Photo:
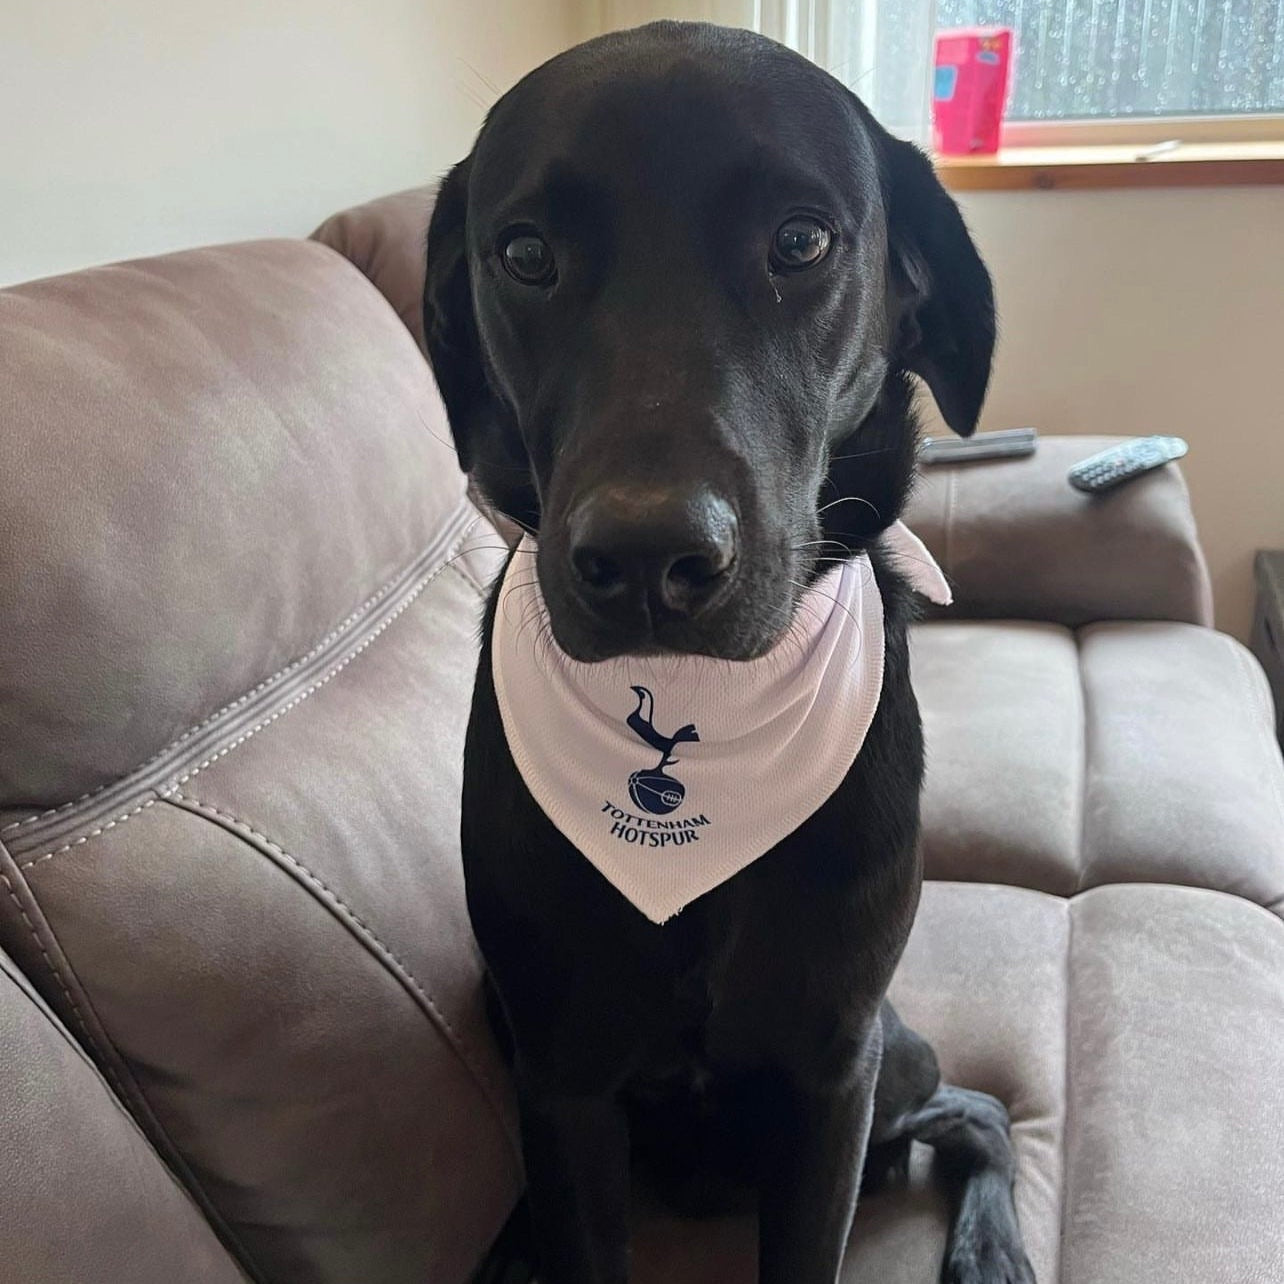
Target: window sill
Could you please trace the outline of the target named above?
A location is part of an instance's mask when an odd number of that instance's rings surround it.
[[[1188,143],[1148,159],[1139,159],[1147,145],[1024,147],[1003,149],[994,157],[935,157],[935,164],[945,186],[953,191],[1085,189],[1284,184],[1284,142],[1244,141],[1232,143]]]

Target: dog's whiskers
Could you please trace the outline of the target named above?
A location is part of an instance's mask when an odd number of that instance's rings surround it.
[[[539,532],[533,527],[519,518],[499,512],[498,516],[516,526],[525,533],[531,536],[532,539],[538,541],[538,536]]]
[[[871,501],[859,496],[844,496],[823,506],[816,511],[818,516],[844,503],[853,502],[864,504],[874,513],[876,518],[881,522],[882,518],[880,511]]]
[[[473,553],[498,553],[502,554],[517,553],[533,554],[532,550],[513,549],[505,545],[477,544],[470,544],[444,560],[441,564],[443,568],[449,566]]]
[[[791,546],[794,552],[804,554],[814,560],[819,560],[819,555],[807,553],[808,549],[827,548],[836,549],[845,558],[854,555],[855,550],[841,540],[826,539],[807,541]]]
[[[433,430],[427,419],[423,413],[422,409],[416,406],[416,413],[423,427],[434,440],[445,447],[453,453],[457,455],[457,450],[453,442],[443,437]]]
[[[828,599],[845,612],[863,639],[863,631],[860,622],[845,603],[835,596],[820,589],[815,585],[807,585],[800,581],[791,578],[790,583],[799,589],[807,596],[814,595]]]
[[[829,457],[830,464],[857,459],[888,452],[894,448],[890,446],[884,446],[847,454]]]

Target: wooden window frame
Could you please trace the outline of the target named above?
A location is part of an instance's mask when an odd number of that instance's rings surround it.
[[[1275,115],[1005,122],[999,155],[983,157],[936,157],[936,165],[946,185],[956,191],[1139,188],[1208,186],[1284,185],[1284,113]]]
[[[1135,146],[1139,149],[1173,140],[1191,144],[1230,144],[1284,141],[1284,113],[1255,115],[1135,117],[1025,121],[1006,121],[1001,135],[1004,148],[1047,148],[1057,146],[1095,147],[1108,146]]]

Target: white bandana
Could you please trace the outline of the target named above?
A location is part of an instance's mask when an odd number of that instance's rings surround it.
[[[740,871],[797,829],[837,788],[859,752],[880,698],[884,658],[883,606],[869,559],[864,554],[830,570],[801,598],[793,627],[766,655],[750,661],[728,661],[702,656],[621,657],[593,664],[573,661],[553,642],[531,559],[536,547],[527,536],[509,563],[496,612],[491,649],[494,684],[509,749],[527,787],[553,824],[647,918],[659,924]],[[882,538],[915,588],[936,603],[948,604],[951,595],[941,571],[921,542],[898,521]]]

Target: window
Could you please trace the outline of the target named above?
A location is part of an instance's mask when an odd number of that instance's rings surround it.
[[[1263,115],[1284,113],[1284,0],[935,0],[791,0],[783,9],[795,20],[784,36],[859,93],[886,124],[907,136],[925,139],[933,30],[961,26],[1000,25],[1013,27],[1017,52],[1006,134],[1009,142],[1072,141],[1106,141],[1084,137],[1084,130],[1123,130],[1128,138],[1146,138],[1148,122],[1199,117],[1157,137],[1221,137],[1246,125],[1260,137],[1284,135],[1284,118],[1263,119]],[[1065,121],[1113,123],[1065,126]]]
[[[1013,27],[1017,45],[1016,71],[1008,115],[1013,121],[1256,114],[1284,111],[1284,0],[938,0],[936,27],[997,25]]]

